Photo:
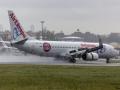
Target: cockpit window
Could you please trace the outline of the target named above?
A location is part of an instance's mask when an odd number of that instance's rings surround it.
[[[100,53],[104,53],[106,51],[106,47],[107,46],[103,45],[103,48],[98,50],[97,52]]]

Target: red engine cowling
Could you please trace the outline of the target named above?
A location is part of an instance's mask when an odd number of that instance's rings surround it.
[[[94,61],[99,59],[99,55],[96,53],[88,53],[82,56],[83,61],[84,60],[89,61]]]

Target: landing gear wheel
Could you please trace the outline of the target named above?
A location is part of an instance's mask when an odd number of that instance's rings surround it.
[[[110,63],[110,59],[108,57],[106,60],[106,63]]]
[[[71,59],[70,60],[71,63],[76,63],[76,59],[73,58]]]

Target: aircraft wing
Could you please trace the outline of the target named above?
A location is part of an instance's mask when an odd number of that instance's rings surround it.
[[[74,58],[81,58],[83,54],[84,55],[88,53],[96,51],[103,48],[103,45],[101,39],[99,39],[99,46],[92,48],[80,48],[77,50],[73,50],[69,51],[70,56],[72,56]]]

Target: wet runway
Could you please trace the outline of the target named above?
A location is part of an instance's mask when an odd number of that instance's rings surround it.
[[[54,64],[61,63],[65,63],[65,62],[61,60],[57,60],[53,58],[49,57],[44,57],[33,55],[13,55],[9,54],[11,55],[4,54],[2,55],[0,55],[0,64]]]
[[[11,55],[5,54],[1,55],[0,56],[0,64],[31,64],[46,65],[72,65],[87,66],[120,66],[120,59],[116,59],[115,61],[115,59],[111,60],[111,63],[107,64],[106,63],[104,59],[100,59],[97,61],[85,61],[81,60],[77,61],[78,62],[74,64],[72,63],[67,62],[67,61],[55,59],[56,58],[46,57],[42,57],[34,55],[13,55],[9,54]]]

